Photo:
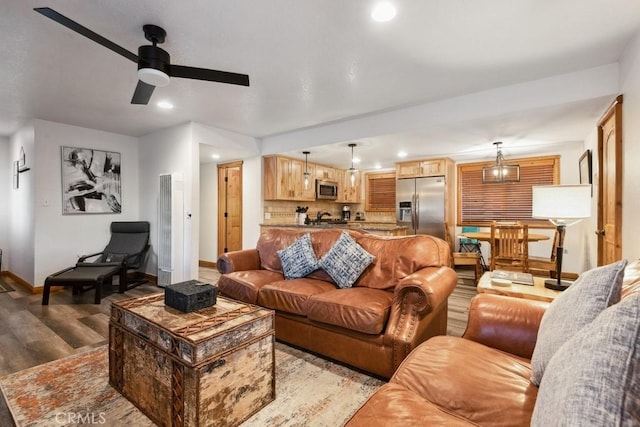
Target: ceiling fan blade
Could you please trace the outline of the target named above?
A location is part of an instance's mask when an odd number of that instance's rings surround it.
[[[169,75],[172,77],[176,77],[194,79],[217,82],[239,85],[245,86],[249,86],[249,76],[245,74],[241,74],[216,70],[184,66],[176,65],[169,65]]]
[[[149,101],[155,88],[155,86],[145,83],[139,80],[133,95],[131,102],[131,104],[146,105]]]
[[[88,38],[94,41],[134,62],[138,63],[138,56],[131,52],[105,38],[50,8],[46,7],[34,8],[35,11]]]

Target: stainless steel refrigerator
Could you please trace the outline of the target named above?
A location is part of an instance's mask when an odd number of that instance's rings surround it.
[[[445,176],[437,177],[411,178],[397,179],[396,186],[396,211],[397,224],[410,227],[407,234],[426,234],[444,238],[445,202]]]

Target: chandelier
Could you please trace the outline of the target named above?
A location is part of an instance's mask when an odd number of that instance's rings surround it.
[[[502,142],[494,142],[497,152],[496,161],[493,166],[486,166],[482,168],[482,180],[483,184],[494,183],[511,183],[520,181],[520,173],[519,164],[507,164],[502,153],[501,146]]]

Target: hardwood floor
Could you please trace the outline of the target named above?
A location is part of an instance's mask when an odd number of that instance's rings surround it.
[[[73,296],[70,288],[52,292],[48,306],[41,306],[42,295],[32,293],[6,276],[2,277],[15,291],[0,293],[0,376],[5,375],[55,360],[108,343],[108,329],[111,302],[118,300],[162,292],[162,288],[149,284],[143,284],[123,294],[117,293],[117,285],[112,293],[105,295],[99,305],[93,304],[94,291],[89,290],[80,295]],[[466,326],[466,318],[470,298],[475,294],[475,288],[461,271],[459,284],[449,300],[449,335],[461,336]],[[0,426],[14,426],[13,422],[3,398],[0,398]],[[199,280],[209,283],[216,283],[219,272],[208,268],[200,268]]]

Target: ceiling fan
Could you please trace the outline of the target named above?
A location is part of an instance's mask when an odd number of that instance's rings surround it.
[[[144,37],[153,44],[140,46],[137,55],[118,45],[48,7],[34,8],[35,11],[55,21],[138,64],[138,76],[139,80],[130,103],[147,105],[156,86],[161,87],[167,85],[172,77],[186,78],[225,83],[245,86],[249,86],[249,75],[215,70],[170,64],[170,54],[156,45],[165,42],[166,32],[161,27],[154,25],[143,25]]]

